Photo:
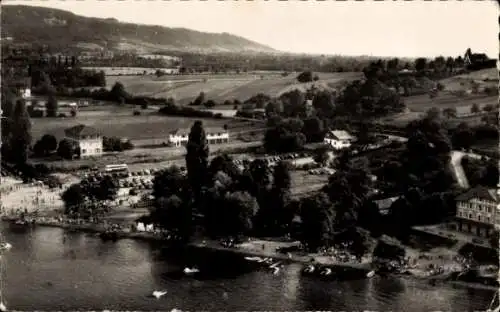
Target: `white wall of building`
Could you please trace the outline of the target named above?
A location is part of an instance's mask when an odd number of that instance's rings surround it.
[[[213,144],[228,143],[229,141],[229,132],[225,131],[227,132],[213,133],[207,133],[207,139],[209,144]],[[180,135],[176,134],[174,135],[170,134],[168,139],[169,143],[170,143],[174,146],[178,147],[187,144],[188,140],[188,135]]]
[[[98,138],[84,139],[76,140],[72,138],[66,138],[76,143],[80,149],[80,157],[82,158],[94,156],[101,156],[103,153],[103,142],[102,137],[96,137]]]
[[[21,89],[21,97],[23,98],[27,98],[31,97],[31,89],[29,88],[25,88],[27,89]]]
[[[325,138],[324,141],[325,143],[330,145],[331,146],[335,149],[342,149],[347,148],[351,146],[351,142],[347,140],[339,140],[331,138]]]
[[[457,202],[457,217],[487,224],[495,225],[496,224],[500,224],[500,208],[497,204],[493,202],[475,198],[467,202]]]

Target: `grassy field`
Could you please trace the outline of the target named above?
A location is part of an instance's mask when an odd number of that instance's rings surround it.
[[[486,69],[472,72],[465,74],[459,75],[441,80],[440,83],[444,85],[446,90],[461,90],[471,88],[473,81],[481,85],[486,86],[492,86],[494,87],[498,85],[498,70],[495,68]]]
[[[259,75],[253,74],[227,75],[195,75],[169,76],[157,77],[153,76],[107,77],[108,88],[118,81],[124,84],[126,90],[135,95],[139,95],[164,98],[171,97],[175,98],[178,103],[185,104],[193,100],[201,92],[205,92],[207,99],[211,99],[218,102],[237,99],[243,101],[258,93],[262,93],[272,96],[278,96],[283,93],[295,89],[299,89],[304,90],[312,85],[309,83],[302,84],[297,82],[296,78],[297,74],[293,73],[286,77],[274,74]],[[320,80],[314,83],[318,88],[322,88],[331,89],[353,80],[363,78],[363,73],[318,73]]]
[[[441,109],[451,107],[456,107],[458,112],[465,110],[464,113],[470,112],[470,108],[473,104],[477,104],[480,107],[490,104],[497,105],[498,101],[498,96],[488,96],[484,94],[478,94],[476,95],[472,94],[459,97],[449,93],[443,92],[434,98],[430,98],[429,95],[422,95],[406,97],[404,99],[405,104],[411,111],[424,112],[433,107]]]
[[[88,110],[82,111],[74,118],[32,118],[32,129],[33,139],[36,140],[45,134],[53,134],[59,139],[63,138],[65,129],[79,124],[83,124],[94,127],[100,131],[105,136],[117,136],[131,139],[137,145],[157,144],[159,140],[165,141],[169,133],[177,128],[187,128],[191,127],[195,120],[200,120],[200,118],[188,118],[158,115],[152,110],[146,110],[142,111],[143,115],[137,116],[132,115],[133,108],[120,108],[111,106],[108,110],[103,110],[102,107],[97,111]],[[201,119],[206,127],[221,127],[226,124],[231,133],[250,130],[254,127],[262,127],[261,123],[257,125],[253,122],[227,119]]]

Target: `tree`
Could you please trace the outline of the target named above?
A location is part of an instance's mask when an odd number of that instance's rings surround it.
[[[248,233],[253,227],[253,217],[258,213],[259,206],[255,198],[247,192],[242,192],[237,192],[225,194],[223,206],[224,204],[225,220],[222,224],[226,229],[226,234],[232,236],[238,237]]]
[[[335,112],[335,101],[334,94],[329,91],[326,90],[318,92],[314,95],[312,104],[315,110],[319,112],[321,116],[327,117],[330,118],[334,116]]]
[[[313,73],[310,71],[305,71],[303,72],[297,76],[297,80],[302,83],[311,82],[313,81]]]
[[[417,58],[415,61],[415,70],[419,72],[425,70],[427,66],[427,60],[424,58]]]
[[[75,153],[75,148],[74,144],[70,141],[66,139],[62,139],[59,143],[57,150],[57,154],[61,157],[65,159],[72,159]]]
[[[201,190],[206,181],[207,175],[209,150],[208,143],[202,121],[196,121],[191,129],[186,147],[187,152],[185,158],[189,183],[193,192],[195,201],[198,202],[201,198]]]
[[[11,152],[11,158],[17,165],[21,166],[25,164],[27,160],[28,156],[28,150],[31,144],[32,139],[31,132],[31,123],[26,107],[24,100],[17,100],[15,108],[12,117],[9,119],[10,137],[9,143]]]
[[[380,259],[391,260],[402,260],[405,256],[406,250],[402,244],[398,241],[385,235],[383,235],[378,241],[373,252],[373,256]]]
[[[439,118],[441,114],[440,110],[438,108],[434,107],[433,107],[429,109],[428,109],[426,113],[426,117],[430,119],[432,119]]]
[[[480,112],[481,111],[479,105],[476,103],[474,103],[471,107],[470,111],[471,111],[472,114],[476,114]]]
[[[457,109],[454,107],[450,107],[443,109],[442,113],[443,115],[444,116],[448,118],[456,118],[457,114]]]
[[[268,193],[266,183],[260,186],[260,192],[258,192],[260,207],[258,220],[259,221],[260,228],[270,235],[283,235],[291,222],[290,214],[286,211],[290,197],[291,178],[290,173],[290,165],[288,162],[280,161],[274,168],[272,173],[273,183]]]
[[[97,183],[89,183],[85,184],[84,189],[87,197],[88,197],[92,200],[104,201],[105,200],[114,200],[117,194],[119,186],[117,182],[112,176],[106,176]]]
[[[329,149],[326,147],[322,147],[315,150],[314,158],[313,156],[314,161],[322,166],[325,166],[330,158],[329,155]]]
[[[192,104],[193,106],[197,106],[202,105],[205,101],[205,94],[204,92],[200,92],[200,93],[196,98]]]
[[[471,147],[475,140],[474,139],[474,133],[467,123],[463,122],[458,125],[453,133],[451,138],[453,146],[456,148],[463,148],[468,149]]]
[[[161,171],[156,174],[153,180],[153,190],[152,194],[157,202],[159,200],[162,198],[168,198],[175,195],[182,199],[186,199],[188,185],[186,177],[182,173],[179,168],[175,166],[170,167]]]
[[[327,195],[323,193],[319,193],[319,194],[309,197],[303,199],[300,204],[301,232],[301,241],[309,251],[316,251],[319,247],[327,245],[332,241],[334,230],[334,226],[335,214],[332,208],[332,204]]]
[[[323,120],[320,119],[316,117],[312,117],[303,120],[303,125],[302,132],[305,136],[307,142],[323,142],[325,134],[325,126]]]
[[[491,104],[488,104],[484,106],[483,109],[484,112],[493,112],[495,110],[495,106]]]
[[[124,85],[120,82],[116,82],[113,86],[109,93],[111,100],[115,101],[120,104],[125,101],[129,98],[129,94],[125,91],[125,89]]]
[[[207,108],[212,108],[216,106],[216,104],[213,100],[209,100],[205,102],[204,105]]]
[[[190,216],[182,199],[176,195],[172,195],[168,197],[162,197],[158,202],[151,214],[151,216],[155,222],[172,233],[175,239],[183,241],[189,239],[190,235],[191,216]]]
[[[56,117],[58,112],[58,102],[56,98],[54,96],[50,95],[48,99],[46,108],[47,116],[50,117]]]
[[[84,189],[78,184],[73,184],[64,191],[61,197],[65,205],[65,213],[70,215],[78,212],[83,204],[84,204],[86,199]]]
[[[34,150],[35,154],[40,157],[41,156],[45,156],[51,152],[56,150],[57,148],[57,140],[54,136],[49,134],[45,134],[42,138],[35,143]]]

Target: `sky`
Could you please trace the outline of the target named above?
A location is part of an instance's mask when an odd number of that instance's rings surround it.
[[[293,0],[285,1],[271,0],[237,1],[193,0],[189,1],[137,0],[2,0],[3,4],[19,4],[50,7],[70,11],[76,14],[90,17],[115,18],[124,22],[187,28],[200,31],[220,33],[225,32],[235,34],[285,52],[337,55],[358,55],[412,57],[458,56],[463,54],[469,46],[473,52],[485,53],[492,58],[498,58],[499,9],[495,0],[477,1],[383,1],[379,2],[367,1],[301,1]]]

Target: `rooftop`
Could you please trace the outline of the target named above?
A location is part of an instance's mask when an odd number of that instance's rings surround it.
[[[375,200],[373,201],[374,203],[380,211],[385,211],[389,209],[395,201],[396,202],[400,197],[401,196],[396,196],[394,197],[386,198],[378,200]]]
[[[498,203],[499,202],[499,198],[497,194],[497,190],[493,188],[489,188],[482,186],[477,186],[475,187],[470,189],[456,198],[457,201],[468,201],[474,198],[476,198],[494,202]]]
[[[329,132],[330,135],[340,140],[352,140],[356,138],[354,137],[347,132],[348,131],[342,130],[333,130]]]
[[[68,137],[76,137],[89,136],[93,136],[100,135],[100,133],[97,129],[81,124],[80,124],[67,129],[65,129],[65,135]]]

